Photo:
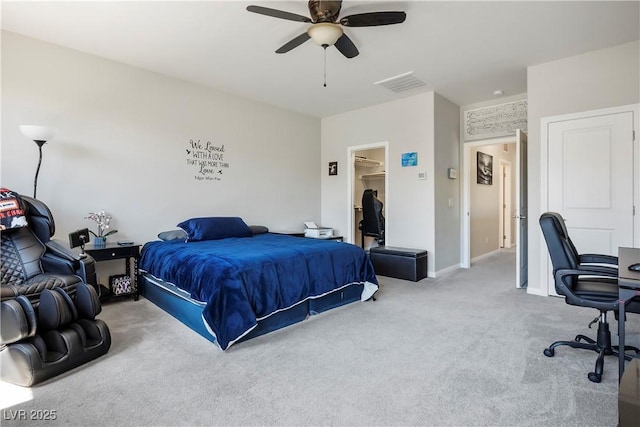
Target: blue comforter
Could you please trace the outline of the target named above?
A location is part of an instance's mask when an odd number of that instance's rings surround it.
[[[250,237],[203,241],[199,242],[157,241],[146,243],[142,250],[140,269],[189,292],[192,298],[206,303],[203,316],[221,348],[225,349],[253,329],[259,320],[267,317],[276,312],[293,306],[307,299],[324,295],[353,283],[368,283],[377,289],[377,280],[372,266],[365,252],[357,246],[340,242],[295,237],[268,233]]]

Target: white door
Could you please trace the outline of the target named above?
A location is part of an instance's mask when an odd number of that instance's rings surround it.
[[[516,203],[517,209],[516,216],[516,288],[526,287],[528,280],[528,194],[527,190],[528,186],[527,179],[527,135],[518,128],[516,131]]]
[[[633,111],[627,111],[619,113],[597,115],[548,123],[548,210],[560,213],[565,220],[570,237],[580,253],[595,253],[617,255],[619,246],[633,246],[634,235],[633,200],[634,155],[633,150]],[[549,280],[549,294],[555,294],[553,280]]]

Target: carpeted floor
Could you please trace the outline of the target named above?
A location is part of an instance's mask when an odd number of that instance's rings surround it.
[[[124,426],[225,425],[347,426],[394,425],[455,426],[615,426],[617,422],[617,358],[607,357],[602,384],[590,383],[586,374],[594,368],[596,353],[559,347],[554,358],[546,358],[541,351],[555,340],[572,338],[579,333],[596,336],[586,325],[597,315],[597,311],[567,306],[562,299],[537,297],[514,288],[514,253],[508,252],[488,257],[471,267],[438,279],[426,279],[417,283],[381,277],[381,289],[375,302],[356,303],[314,316],[304,322],[234,346],[225,353],[144,299],[106,303],[100,316],[111,328],[113,346],[106,356],[28,390],[1,382],[3,426],[33,425]],[[28,420],[31,410],[55,410],[56,420],[46,421]],[[640,342],[637,317],[628,318],[628,343]],[[612,334],[616,342],[617,323],[611,316]],[[27,420],[15,419],[22,409]]]

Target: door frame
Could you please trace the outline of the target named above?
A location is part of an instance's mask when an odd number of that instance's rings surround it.
[[[512,203],[512,199],[511,194],[513,189],[511,183],[512,165],[509,161],[502,159],[499,160],[500,172],[500,201],[501,207],[499,215],[500,229],[499,241],[503,244],[503,248],[508,249],[512,247]]]
[[[633,236],[633,243],[636,248],[640,243],[640,215],[638,211],[640,200],[640,185],[637,184],[640,178],[640,145],[639,138],[640,104],[630,104],[621,106],[546,117],[541,118],[540,163],[540,214],[549,210],[548,194],[549,152],[548,144],[549,124],[557,122],[588,118],[596,116],[607,115],[629,112],[633,112],[633,154],[634,158],[633,167],[633,177],[634,181],[633,200],[635,212],[633,225],[634,229]],[[546,281],[547,286],[542,286],[542,296],[556,295],[549,280],[551,267],[547,247],[543,240],[539,246],[540,274],[541,281]]]
[[[355,223],[354,198],[355,166],[355,152],[379,148],[384,148],[384,161],[385,175],[384,179],[385,191],[385,202],[383,207],[385,220],[385,241],[388,242],[389,230],[389,203],[390,199],[389,172],[389,145],[388,141],[379,142],[347,147],[347,172],[347,225],[346,242],[358,245],[355,241]]]
[[[470,196],[471,176],[470,171],[472,162],[470,158],[471,148],[488,145],[509,144],[514,144],[516,141],[516,135],[512,136],[486,139],[463,143],[463,174],[464,178],[462,183],[463,187],[462,194],[462,210],[461,214],[462,220],[461,245],[460,264],[461,268],[470,268],[471,263],[470,256]]]

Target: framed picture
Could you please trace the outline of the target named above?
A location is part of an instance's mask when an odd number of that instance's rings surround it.
[[[329,174],[330,176],[339,174],[338,173],[338,162],[336,161],[332,162],[329,162]]]
[[[413,152],[409,153],[404,153],[402,154],[401,163],[402,167],[415,166],[417,166],[417,152]]]
[[[493,167],[493,156],[477,151],[477,183],[485,185],[492,185]]]

